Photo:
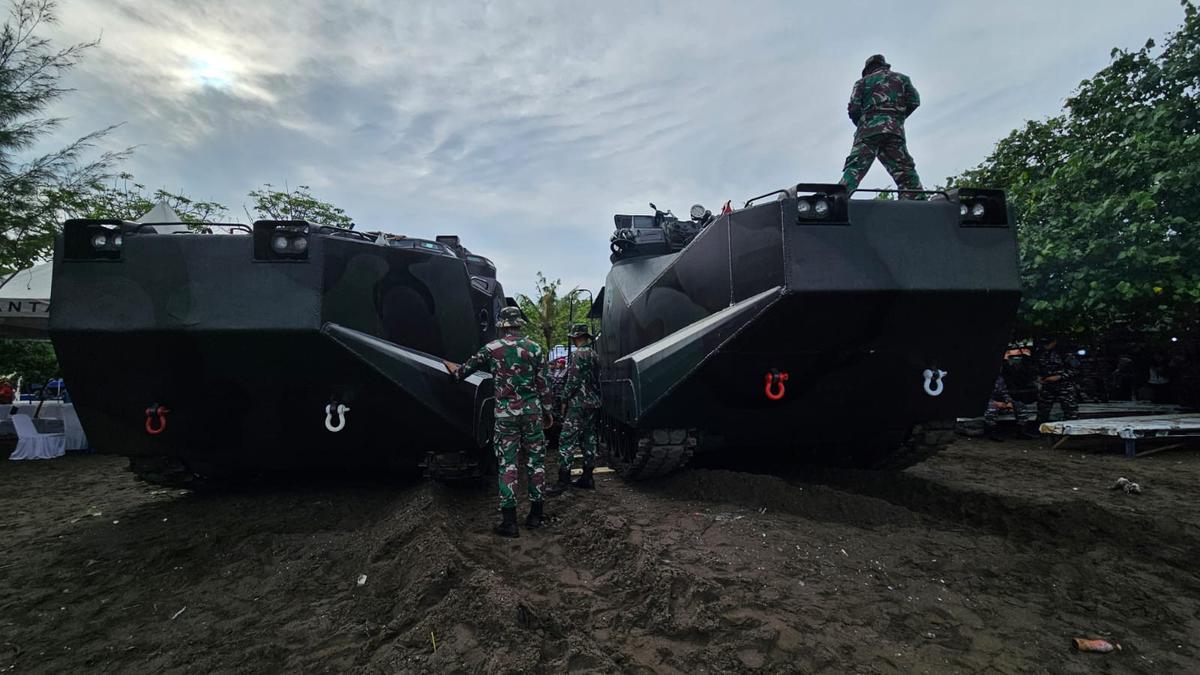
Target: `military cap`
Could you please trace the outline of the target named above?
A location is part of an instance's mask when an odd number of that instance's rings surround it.
[[[526,323],[520,309],[516,307],[504,307],[499,311],[497,326],[500,328],[517,328],[521,327]]]
[[[875,54],[868,58],[865,63],[862,75],[865,76],[876,69],[886,67],[890,68],[890,65],[882,54]]]

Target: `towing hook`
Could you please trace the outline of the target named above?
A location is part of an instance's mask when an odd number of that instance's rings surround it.
[[[145,431],[150,435],[158,435],[167,429],[167,415],[170,411],[164,406],[156,403],[145,409]]]
[[[785,394],[785,383],[788,379],[788,373],[775,370],[766,373],[765,380],[764,393],[767,398],[772,401],[777,401],[782,399]]]
[[[924,379],[924,383],[923,387],[926,394],[932,397],[937,397],[944,391],[944,378],[949,372],[938,369],[925,369],[922,374]]]
[[[339,432],[345,427],[347,420],[346,414],[350,411],[349,407],[343,404],[331,402],[325,406],[325,426],[328,431],[335,433]],[[337,422],[335,423],[333,418],[337,416]]]

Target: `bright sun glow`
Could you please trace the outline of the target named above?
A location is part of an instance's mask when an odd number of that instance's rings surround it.
[[[190,72],[194,81],[201,86],[217,88],[225,88],[231,85],[234,79],[233,64],[231,60],[217,54],[210,53],[193,56],[190,61]]]

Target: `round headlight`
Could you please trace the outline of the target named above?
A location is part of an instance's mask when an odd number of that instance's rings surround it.
[[[830,208],[828,202],[823,200],[819,200],[814,203],[813,209],[817,216],[824,217],[829,214]]]
[[[91,238],[91,243],[94,248],[99,249],[106,247],[109,241],[107,235],[103,233],[97,233]]]
[[[289,245],[289,241],[288,238],[282,235],[275,235],[272,240],[272,249],[277,253],[281,254],[286,253]]]
[[[699,219],[704,217],[706,209],[700,204],[696,204],[691,207],[690,212],[691,218],[695,219]]]
[[[810,213],[812,209],[812,203],[804,199],[800,199],[797,203],[797,207],[798,213],[802,215],[806,215]]]
[[[300,236],[292,239],[291,243],[293,250],[299,252],[303,252],[307,249],[308,241],[306,237]]]
[[[971,209],[971,215],[975,218],[980,218],[984,215],[985,209],[984,205],[981,203],[975,203]]]
[[[120,248],[123,244],[123,238],[121,234],[116,234],[113,238],[112,242],[114,246]]]
[[[964,218],[968,216],[969,212],[968,206],[965,204],[960,204],[960,217]]]

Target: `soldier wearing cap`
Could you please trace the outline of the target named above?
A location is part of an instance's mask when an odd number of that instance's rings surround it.
[[[493,443],[498,463],[498,482],[502,520],[494,529],[497,534],[508,537],[519,537],[516,514],[518,477],[518,452],[523,449],[527,454],[526,471],[531,508],[525,523],[528,528],[541,527],[543,518],[543,503],[545,437],[543,429],[551,424],[550,395],[543,367],[542,349],[538,344],[521,334],[520,329],[525,323],[517,307],[506,307],[499,312],[497,324],[501,336],[487,344],[460,366],[444,361],[447,369],[458,382],[476,371],[486,371],[492,375],[495,401]]]
[[[595,465],[597,443],[596,432],[596,421],[601,402],[597,384],[597,359],[591,344],[593,337],[586,324],[579,323],[573,326],[569,336],[575,347],[567,372],[563,395],[567,410],[564,419],[559,445],[559,468],[557,484],[548,489],[553,494],[557,494],[569,487],[594,489],[593,472]],[[571,483],[571,467],[576,449],[581,450],[583,470],[580,478]]]
[[[843,175],[840,181],[850,193],[856,189],[877,157],[901,190],[923,190],[913,159],[907,149],[904,122],[920,105],[919,95],[908,76],[893,71],[883,55],[875,54],[867,60],[860,79],[855,83],[848,106],[848,116],[856,128],[853,145],[844,165]]]

